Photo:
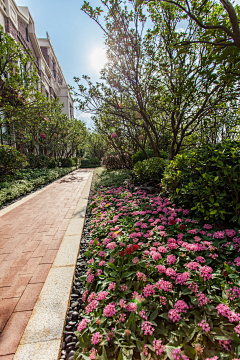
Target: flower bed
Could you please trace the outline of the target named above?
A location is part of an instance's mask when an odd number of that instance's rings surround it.
[[[85,254],[88,259],[88,273],[80,278],[85,282],[86,288],[82,297],[85,307],[76,334],[79,339],[79,348],[73,359],[167,359],[176,360],[199,359],[203,360],[232,359],[239,360],[240,354],[240,284],[238,270],[240,263],[240,237],[238,229],[219,230],[208,224],[200,226],[197,221],[188,218],[188,210],[178,209],[165,198],[147,194],[141,190],[133,192],[122,187],[115,189],[103,189],[95,193],[91,198],[90,208],[92,213],[90,246]]]

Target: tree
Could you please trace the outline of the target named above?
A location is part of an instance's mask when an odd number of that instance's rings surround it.
[[[221,67],[216,60],[209,63],[209,55],[206,47],[197,43],[186,51],[182,51],[173,46],[177,42],[182,42],[189,38],[194,40],[195,34],[192,28],[187,33],[178,31],[177,26],[182,19],[181,14],[171,4],[150,4],[148,10],[154,26],[143,34],[142,25],[146,18],[140,10],[135,12],[121,7],[123,2],[111,0],[102,2],[108,7],[108,12],[105,18],[106,26],[99,25],[104,29],[108,58],[108,63],[101,73],[102,83],[93,84],[87,76],[82,77],[87,81],[88,87],[79,84],[80,78],[75,78],[79,86],[78,98],[80,109],[95,113],[95,122],[99,131],[103,132],[106,137],[110,127],[115,126],[119,141],[121,138],[131,139],[133,150],[135,144],[144,151],[143,142],[139,140],[139,135],[147,139],[147,144],[154,150],[154,155],[158,156],[160,149],[168,150],[170,160],[180,151],[183,146],[198,146],[205,136],[202,123],[208,124],[209,114],[214,109],[220,122],[228,108],[223,108],[223,104],[231,103],[232,99],[237,98],[238,94],[237,87],[228,79],[224,78]],[[100,9],[94,10],[86,3],[82,9],[100,25],[98,17],[100,13]],[[114,143],[122,153],[122,145],[118,144],[116,139]],[[209,127],[206,125],[206,132]]]

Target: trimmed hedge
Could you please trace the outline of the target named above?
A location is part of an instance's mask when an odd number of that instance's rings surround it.
[[[29,180],[26,172],[23,173],[22,179],[21,180],[19,175],[17,180],[13,179],[11,182],[11,177],[7,177],[5,182],[0,182],[0,206],[1,206],[21,196],[25,195],[30,192],[63,176],[69,173],[75,169],[75,167],[68,168],[60,168],[49,170],[46,169],[39,172],[43,173],[36,178],[31,178],[35,176],[29,176]]]
[[[169,192],[171,200],[178,206],[182,206],[190,210],[194,210],[194,213],[200,218],[216,222],[236,222],[240,225],[240,141],[226,141],[216,145],[207,145],[201,148],[176,156],[169,164],[165,170],[163,180],[163,188]]]
[[[164,169],[166,165],[166,160],[163,159],[158,157],[154,157],[147,160],[140,161],[136,163],[133,169],[133,178],[134,182],[139,183],[141,184],[150,182],[155,184],[160,182],[163,176]]]
[[[139,161],[147,160],[145,155],[143,151],[141,150],[140,150],[133,154],[131,158],[132,160],[132,165],[134,165]],[[168,157],[168,155],[165,151],[161,150],[159,154],[159,157],[165,159],[169,158]],[[150,158],[154,157],[154,153],[152,149],[147,149],[146,152]]]

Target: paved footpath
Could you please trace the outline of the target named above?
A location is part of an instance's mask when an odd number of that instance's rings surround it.
[[[93,169],[80,169],[58,180],[35,195],[25,202],[4,214],[5,208],[0,215],[0,335],[0,360],[12,360],[19,344],[21,338],[53,262],[88,178]]]

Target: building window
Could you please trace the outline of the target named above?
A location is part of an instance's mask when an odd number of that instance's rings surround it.
[[[26,26],[26,37],[27,41],[29,41],[29,37],[28,28]]]

